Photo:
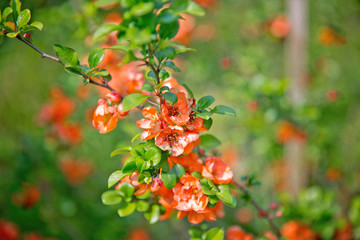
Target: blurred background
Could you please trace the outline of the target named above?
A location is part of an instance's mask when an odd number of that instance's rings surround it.
[[[176,40],[187,46],[197,49],[197,53],[187,53],[176,62],[182,71],[173,75],[180,82],[185,82],[193,91],[196,98],[206,95],[214,96],[217,104],[227,104],[237,111],[237,118],[215,116],[212,131],[223,143],[217,150],[233,169],[236,179],[252,173],[261,184],[252,189],[255,198],[267,208],[274,201],[279,206],[273,209],[277,225],[296,220],[307,225],[322,239],[360,239],[360,120],[360,80],[360,28],[360,0],[339,1],[253,0],[196,0],[206,9],[207,15],[201,18],[185,16]],[[81,80],[65,72],[59,64],[40,57],[36,52],[17,40],[0,38],[0,239],[24,239],[28,240],[55,239],[132,239],[188,239],[189,222],[173,219],[151,225],[138,213],[125,218],[118,217],[115,207],[102,205],[100,196],[107,188],[107,178],[113,172],[121,168],[122,157],[110,158],[111,150],[126,146],[133,136],[140,132],[135,123],[141,116],[137,111],[121,120],[115,130],[105,135],[100,134],[90,123],[97,99],[105,93],[91,86],[83,86]],[[105,21],[114,22],[119,21],[119,7],[83,0],[22,0],[23,7],[31,10],[33,20],[44,22],[44,31],[32,33],[31,43],[53,56],[52,44],[57,43],[76,49],[81,59],[86,59],[89,52],[104,43],[92,44],[88,37]],[[226,227],[236,224],[256,236],[268,229],[267,222],[257,218],[257,213],[241,199],[236,210],[225,208],[225,218],[207,225]],[[127,66],[111,70],[128,79],[133,70]],[[106,52],[110,62],[122,57]],[[336,238],[340,233],[351,232],[350,238]],[[1,0],[0,5],[1,11],[8,5],[8,0]],[[11,231],[13,238],[1,238]]]

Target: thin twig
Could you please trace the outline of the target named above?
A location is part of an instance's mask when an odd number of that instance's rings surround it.
[[[257,209],[259,213],[264,214],[264,215],[269,223],[270,226],[272,230],[276,235],[279,239],[281,237],[281,233],[279,229],[275,224],[273,221],[273,219],[269,216],[268,212],[264,209],[252,198],[251,197],[250,202],[256,209]],[[241,183],[233,182],[234,187],[235,186],[247,195],[251,196],[250,195],[250,193],[245,186],[244,187]]]
[[[42,58],[47,58],[57,62],[61,63],[59,59],[58,58],[45,53],[40,50],[36,47],[30,42],[26,40],[19,35],[17,35],[16,38],[18,39],[29,46],[40,54]]]

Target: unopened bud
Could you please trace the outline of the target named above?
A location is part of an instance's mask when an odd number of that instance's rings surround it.
[[[129,111],[123,111],[123,107],[122,103],[119,103],[117,108],[118,114],[122,117],[124,117],[128,115],[129,113]]]
[[[258,214],[259,219],[260,218],[264,218],[268,216],[268,213],[265,211],[259,211]]]
[[[276,203],[271,203],[269,206],[270,209],[273,210],[274,210],[278,207]]]
[[[31,38],[31,33],[25,33],[23,36],[25,40],[29,41]]]
[[[109,98],[112,103],[117,103],[121,101],[121,94],[115,91],[113,91],[111,92],[106,94],[106,97]]]
[[[282,217],[282,212],[281,211],[277,211],[275,214],[276,217],[278,218]]]

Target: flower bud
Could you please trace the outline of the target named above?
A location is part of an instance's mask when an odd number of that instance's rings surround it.
[[[122,103],[119,103],[117,109],[118,114],[123,117],[127,116],[129,112],[130,111],[125,111],[124,113],[123,108],[123,107]]]
[[[25,40],[29,41],[31,38],[31,33],[25,33],[23,36]]]
[[[203,148],[199,148],[198,151],[199,156],[201,157],[205,155],[205,150]]]
[[[276,217],[278,218],[282,217],[282,212],[281,211],[277,211],[275,214]]]
[[[269,206],[270,209],[273,210],[274,210],[278,207],[276,203],[271,203]]]
[[[106,94],[106,97],[109,98],[112,103],[116,103],[120,102],[122,97],[121,98],[121,94],[115,91],[113,91],[111,92]]]
[[[97,105],[101,105],[106,104],[106,100],[101,98],[102,99],[98,99],[97,104]]]

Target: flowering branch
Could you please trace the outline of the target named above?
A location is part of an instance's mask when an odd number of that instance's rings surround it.
[[[270,216],[266,210],[262,208],[258,202],[257,202],[252,198],[251,197],[250,202],[257,210],[261,215],[262,216],[266,218],[272,230],[276,235],[279,239],[281,237],[281,233],[279,228],[278,228],[274,222],[272,217]],[[247,188],[240,183],[238,183],[234,181],[233,184],[235,186],[240,190],[247,195],[250,195],[250,193]]]

